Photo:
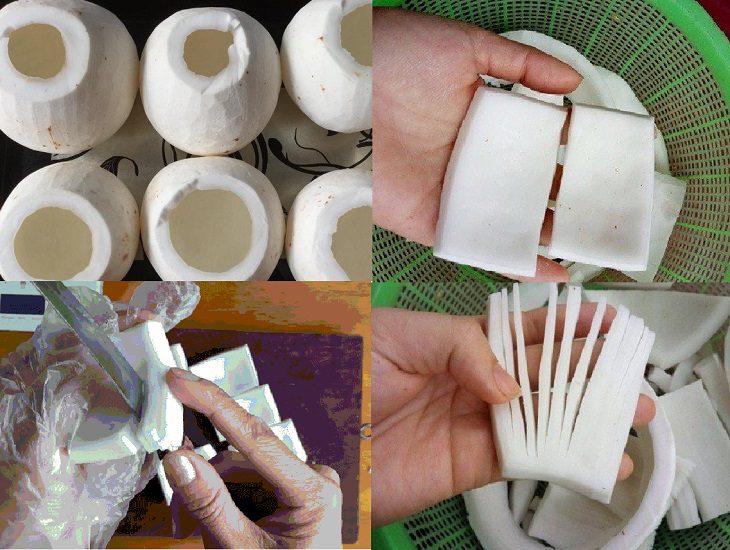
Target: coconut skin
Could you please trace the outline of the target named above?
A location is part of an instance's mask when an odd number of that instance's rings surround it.
[[[348,275],[335,258],[332,249],[332,239],[337,229],[339,219],[350,211],[365,206],[372,206],[372,172],[360,169],[347,169],[330,172],[318,178],[304,188],[297,197],[289,213],[287,223],[288,227],[286,248],[287,260],[293,275],[299,281],[350,281]]]
[[[159,275],[165,280],[221,280],[232,281],[255,280],[268,280],[274,271],[283,251],[285,228],[284,213],[276,190],[264,174],[242,161],[226,157],[203,157],[183,160],[168,165],[151,182],[145,194],[141,211],[142,238],[146,253]],[[196,191],[220,190],[233,192],[245,203],[252,220],[251,247],[246,256],[238,265],[223,273],[213,273],[194,268],[185,262],[172,244],[169,221],[171,213],[190,192]]]
[[[369,0],[312,0],[297,13],[286,29],[282,43],[282,74],[285,87],[291,98],[304,113],[320,126],[329,130],[345,133],[353,133],[369,129],[372,125],[372,68],[358,63],[349,52],[342,47],[340,37],[341,22],[343,17],[358,8],[370,4]]]
[[[281,84],[281,73],[278,49],[272,37],[259,22],[239,10],[223,8],[196,8],[177,12],[163,22],[153,31],[143,51],[141,62],[141,95],[145,111],[152,125],[163,138],[179,149],[198,156],[226,155],[241,149],[255,139],[263,130],[274,113]],[[229,65],[216,75],[209,77],[195,73],[188,66],[184,57],[185,45],[190,33],[207,29],[232,33],[233,43],[228,50]]]
[[[129,270],[135,257],[139,241],[139,213],[136,201],[122,181],[109,172],[92,163],[78,160],[53,164],[33,173],[20,182],[13,190],[0,211],[0,274],[4,279],[20,281],[33,279],[19,264],[14,251],[14,240],[23,220],[39,210],[54,207],[68,210],[87,224],[92,236],[92,254],[88,267],[75,276],[72,280],[122,280]]]
[[[139,80],[139,59],[135,44],[121,21],[108,10],[84,0],[17,0],[0,9],[0,129],[13,140],[30,149],[53,154],[75,154],[88,150],[110,138],[124,123],[130,114],[137,92]],[[32,24],[46,24],[54,27],[61,33],[65,49],[65,64],[59,73],[47,79],[29,77],[18,72],[9,57],[8,48],[11,31]]]

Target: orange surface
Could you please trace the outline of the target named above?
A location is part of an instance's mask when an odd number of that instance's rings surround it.
[[[370,395],[371,391],[370,285],[366,283],[250,283],[201,283],[201,301],[192,316],[181,323],[179,328],[198,328],[282,332],[310,332],[314,333],[360,335],[364,339],[363,424],[371,421]],[[371,478],[370,472],[371,448],[369,441],[362,441],[361,450],[359,542],[344,548],[370,548]],[[198,538],[179,540],[169,538],[116,536],[112,540],[108,548],[203,548],[202,540]],[[138,283],[123,283],[105,282],[104,293],[114,301],[128,300]],[[29,338],[29,333],[2,332],[0,336],[0,354],[5,355]]]

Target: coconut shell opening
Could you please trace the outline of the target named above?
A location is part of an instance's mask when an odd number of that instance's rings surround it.
[[[332,251],[336,260],[352,281],[370,281],[372,277],[372,230],[373,224],[372,207],[364,206],[348,211],[338,221],[337,229],[332,238]]]
[[[8,55],[11,62],[17,71],[28,77],[49,79],[60,73],[66,63],[66,53],[62,35],[55,27],[45,24],[32,24],[16,29],[10,33],[8,45]]]
[[[343,48],[349,52],[358,63],[364,66],[372,66],[372,50],[373,41],[372,34],[372,5],[368,4],[358,8],[347,14],[343,17],[341,25],[341,44]]]
[[[192,32],[187,38],[184,48],[184,59],[189,69],[196,74],[207,77],[214,77],[229,66],[229,55],[228,51],[233,42],[233,36],[230,32],[211,29],[203,29]]]

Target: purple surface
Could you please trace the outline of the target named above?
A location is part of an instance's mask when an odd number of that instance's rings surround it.
[[[343,543],[356,543],[358,536],[359,472],[363,344],[361,338],[352,336],[291,333],[261,333],[200,329],[174,329],[168,335],[169,343],[181,343],[190,365],[220,352],[247,344],[249,345],[261,384],[269,384],[283,420],[292,417],[310,462],[329,465],[341,476],[344,501],[343,510]]]

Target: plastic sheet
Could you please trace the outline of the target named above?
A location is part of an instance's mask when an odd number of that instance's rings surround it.
[[[48,308],[43,320],[29,341],[0,361],[0,547],[105,547],[128,510],[129,502],[155,474],[156,455],[137,454],[123,459],[79,466],[70,461],[66,447],[91,406],[102,401],[121,400],[112,388],[104,372],[52,309]],[[122,304],[113,304],[105,297],[85,288],[74,288],[74,292],[96,320],[101,330],[113,336],[120,330],[146,319],[154,318],[162,322],[167,330],[191,314],[199,299],[199,289],[195,285],[184,283],[153,283],[143,285],[136,291],[126,312],[119,317],[115,311],[126,311]]]

